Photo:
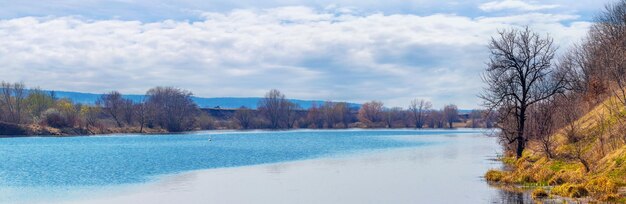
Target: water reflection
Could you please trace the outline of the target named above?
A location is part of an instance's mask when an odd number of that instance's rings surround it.
[[[498,193],[492,198],[491,203],[497,203],[518,204],[530,204],[535,203],[528,193],[516,192],[509,191],[505,190],[498,190]]]

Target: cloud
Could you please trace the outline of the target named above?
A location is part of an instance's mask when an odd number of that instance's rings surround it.
[[[441,105],[453,102],[464,108],[478,107],[479,102],[476,97],[482,85],[479,75],[489,54],[485,42],[499,29],[530,23],[541,32],[549,32],[562,45],[579,38],[584,34],[589,24],[585,22],[560,23],[564,20],[575,21],[577,16],[533,14],[499,17],[487,17],[473,18],[449,14],[419,15],[346,12],[336,12],[337,9],[319,9],[299,6],[264,9],[238,9],[227,12],[203,12],[199,21],[173,20],[146,22],[127,20],[96,20],[79,17],[26,17],[0,20],[0,80],[19,81],[41,88],[90,92],[120,91],[124,93],[143,93],[153,86],[175,86],[193,91],[196,95],[208,97],[227,96],[261,96],[269,89],[278,88],[291,98],[355,101],[382,100],[390,106],[406,106],[413,97],[431,98],[435,104]]]
[[[502,0],[500,1],[493,1],[484,3],[479,6],[481,10],[490,12],[491,11],[509,10],[532,11],[537,11],[541,10],[552,9],[560,7],[560,5],[554,4],[536,4],[528,3],[524,1],[520,0]]]

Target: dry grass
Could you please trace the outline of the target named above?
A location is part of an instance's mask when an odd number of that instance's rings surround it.
[[[583,186],[585,185],[579,184],[566,183],[555,187],[551,190],[551,194],[557,195],[559,196],[575,198],[580,198],[588,195],[588,190]]]
[[[549,195],[545,190],[544,188],[539,187],[532,191],[531,195],[533,199],[540,199],[548,197]]]
[[[502,162],[512,170],[504,172],[491,169],[485,176],[488,181],[504,184],[514,184],[528,186],[553,186],[550,194],[559,196],[576,198],[589,197],[602,201],[621,202],[626,202],[626,193],[620,193],[619,188],[626,189],[626,146],[620,138],[615,136],[621,136],[626,128],[626,120],[615,115],[616,111],[626,111],[622,106],[616,108],[615,98],[611,98],[594,108],[588,113],[577,121],[586,142],[577,148],[583,149],[585,156],[591,167],[589,172],[585,171],[581,162],[576,158],[573,146],[568,143],[563,130],[557,132],[554,136],[556,140],[553,159],[548,159],[537,142],[530,142],[522,157],[518,159],[511,157],[502,158]],[[533,196],[543,194],[536,188]],[[604,143],[598,142],[604,138]]]
[[[502,180],[505,176],[505,172],[497,170],[492,169],[488,171],[487,171],[484,177],[489,182],[497,182],[495,183],[502,181]]]

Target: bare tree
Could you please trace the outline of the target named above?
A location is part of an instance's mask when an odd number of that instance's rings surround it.
[[[587,135],[585,135],[582,126],[586,122],[579,119],[583,115],[579,105],[578,97],[572,96],[561,97],[560,106],[560,116],[563,124],[567,124],[563,128],[567,140],[567,144],[566,148],[573,158],[579,160],[584,167],[586,172],[589,172],[591,169],[591,165],[588,153],[590,147],[589,143],[592,138]]]
[[[498,111],[496,110],[483,110],[481,116],[482,114],[483,121],[484,119],[485,128],[494,128],[497,120],[497,115],[499,115]]]
[[[317,107],[317,104],[314,103],[309,109],[307,112],[306,120],[309,125],[309,128],[323,128],[324,124],[324,118],[320,108]]]
[[[388,128],[398,127],[398,124],[403,125],[405,118],[404,112],[403,108],[399,107],[392,107],[394,108],[386,109],[385,112],[385,116],[386,114],[385,121],[386,123]]]
[[[322,114],[327,128],[334,128],[334,127],[337,122],[339,113],[336,112],[336,107],[335,109],[336,104],[332,102],[328,101],[326,101],[320,108],[320,110]]]
[[[334,111],[336,114],[337,120],[343,124],[343,128],[348,128],[353,119],[353,117],[350,112],[350,108],[347,103],[343,102],[338,102],[340,103],[336,103],[334,107]]]
[[[243,107],[241,107],[235,111],[234,118],[235,120],[239,125],[242,129],[248,129],[252,127],[252,123],[254,118],[254,113],[251,109],[241,106]]]
[[[459,114],[457,106],[453,104],[449,104],[449,105],[444,106],[443,112],[445,119],[448,124],[448,128],[454,128],[453,123],[459,121]]]
[[[287,101],[284,94],[279,91],[275,89],[272,89],[266,94],[264,98],[259,101],[258,108],[259,110],[267,120],[269,120],[271,129],[276,129],[281,128],[281,124],[284,119],[286,115],[285,110],[285,104]]]
[[[285,120],[286,125],[288,129],[294,128],[295,124],[299,117],[298,116],[298,111],[302,110],[301,109],[301,107],[299,105],[289,101],[285,101],[283,104],[284,108],[283,106],[285,116],[283,117]]]
[[[104,112],[105,112],[114,119],[118,127],[122,127],[123,126],[122,119],[124,112],[125,109],[126,99],[123,98],[122,94],[116,91],[113,91],[102,95],[98,101],[96,103],[102,106]]]
[[[192,129],[195,122],[195,118],[199,112],[197,105],[193,101],[191,97],[193,95],[191,92],[171,87],[157,87],[149,90],[146,95],[147,97],[146,101],[154,119],[157,124],[171,132],[187,131]]]
[[[521,157],[528,138],[524,135],[524,131],[529,106],[563,92],[565,85],[565,75],[557,73],[552,63],[556,50],[550,37],[543,37],[527,28],[521,29],[514,29],[507,31],[500,31],[498,38],[492,38],[489,44],[491,56],[483,79],[488,86],[480,96],[485,102],[485,106],[491,109],[504,110],[503,113],[512,114],[516,125],[506,128],[513,128],[516,135],[509,143],[517,142],[515,151],[517,157]],[[509,132],[512,130],[506,130],[502,132]]]
[[[19,124],[22,122],[23,109],[25,105],[24,101],[26,94],[25,85],[22,83],[16,83],[12,84],[7,82],[1,82],[0,85],[1,92],[0,101],[0,106],[4,106],[8,114],[8,122]]]
[[[426,116],[426,112],[430,110],[432,106],[431,102],[423,100],[424,99],[414,99],[413,101],[412,99],[410,106],[409,105],[409,110],[415,123],[416,128],[423,128],[425,121]]]
[[[482,120],[482,115],[483,111],[475,109],[469,113],[469,118],[471,121],[471,128],[478,128]]]
[[[148,111],[148,107],[145,102],[138,103],[133,106],[134,115],[137,119],[138,123],[139,121],[140,128],[139,132],[142,133],[145,125],[147,123]]]
[[[553,150],[556,144],[556,139],[554,135],[554,131],[556,127],[553,116],[557,107],[553,104],[555,103],[547,99],[547,101],[537,103],[532,106],[529,111],[529,120],[528,124],[527,131],[530,137],[538,141],[540,145],[542,150],[546,155],[550,159],[554,157]]]
[[[428,113],[427,117],[428,125],[431,128],[444,128],[446,121],[442,110],[430,110]]]
[[[123,104],[122,105],[122,115],[125,123],[132,126],[134,122],[136,112],[135,109],[135,104],[132,100],[128,99],[125,99]]]
[[[100,107],[95,106],[95,107],[84,105],[80,107],[80,115],[84,122],[86,128],[89,129],[89,127],[95,127],[97,123],[98,115],[100,113],[101,113]]]
[[[383,122],[383,109],[384,107],[382,102],[376,101],[373,101],[362,104],[362,105],[358,112],[358,120],[370,126],[374,126],[378,123]]]

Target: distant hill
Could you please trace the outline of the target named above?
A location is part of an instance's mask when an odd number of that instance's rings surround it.
[[[219,97],[211,98],[195,97],[191,97],[195,103],[202,108],[212,108],[217,107],[229,109],[232,108],[238,108],[242,106],[254,109],[256,108],[258,103],[262,98],[258,97]],[[62,91],[47,91],[49,92],[53,92],[57,98],[67,98],[76,103],[89,104],[95,104],[102,94],[86,93]],[[307,109],[313,106],[313,104],[321,105],[325,101],[317,100],[309,100],[290,99],[288,100],[298,105],[302,108]],[[135,102],[139,102],[143,100],[144,96],[142,95],[124,95],[124,98],[129,99]],[[350,108],[359,108],[361,104],[353,103],[349,103]]]

